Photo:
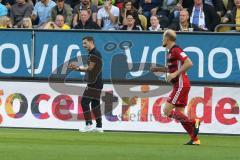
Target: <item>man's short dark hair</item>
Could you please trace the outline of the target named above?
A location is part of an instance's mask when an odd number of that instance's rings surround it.
[[[94,41],[93,37],[89,36],[85,36],[87,37],[83,37],[82,40],[85,40],[90,41],[94,43]]]

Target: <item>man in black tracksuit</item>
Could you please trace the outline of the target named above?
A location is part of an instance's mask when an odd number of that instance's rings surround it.
[[[88,66],[86,67],[79,67],[73,64],[70,64],[69,68],[73,69],[73,70],[82,72],[86,72],[85,80],[87,81],[87,86],[83,94],[81,103],[85,120],[86,122],[86,127],[82,130],[79,131],[84,132],[94,132],[92,131],[99,132],[103,132],[102,125],[101,111],[100,104],[100,99],[101,91],[103,87],[102,76],[102,59],[101,55],[97,49],[95,47],[94,41],[93,37],[88,36],[83,38],[83,46],[88,52],[89,53],[88,58]],[[92,123],[91,110],[93,113],[96,119],[96,127],[93,126]],[[90,104],[91,102],[91,109],[90,111]]]

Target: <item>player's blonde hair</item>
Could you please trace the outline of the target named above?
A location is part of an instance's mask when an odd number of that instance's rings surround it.
[[[175,31],[171,29],[167,29],[164,33],[163,35],[166,39],[166,37],[170,40],[175,42],[176,40],[176,32]]]

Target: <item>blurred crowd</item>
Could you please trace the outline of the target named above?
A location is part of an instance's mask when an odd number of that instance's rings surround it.
[[[219,31],[240,31],[240,0],[0,0],[0,28],[29,28],[52,29],[79,29],[114,30],[136,30],[161,31],[170,28],[177,31],[213,31],[218,24],[236,24],[236,26],[225,25],[225,26],[219,28]]]

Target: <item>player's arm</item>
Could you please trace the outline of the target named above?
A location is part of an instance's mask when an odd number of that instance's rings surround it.
[[[167,67],[161,66],[163,67],[151,67],[150,70],[152,72],[165,72],[163,73],[168,72]]]
[[[177,76],[183,72],[185,72],[190,68],[194,65],[193,64],[190,58],[189,58],[185,59],[185,60],[182,66],[179,70],[176,71],[177,73],[176,72]]]
[[[177,71],[177,75],[181,74],[182,72],[186,72],[187,70],[193,66],[193,64],[190,58],[187,58],[184,62],[182,67]]]
[[[181,68],[175,72],[168,75],[167,80],[169,82],[173,79],[175,78],[182,73],[187,71],[188,69],[192,67],[193,64],[190,58],[187,57],[184,61],[184,62]]]
[[[87,72],[92,71],[96,64],[95,62],[90,62],[90,64],[86,67],[79,67],[74,64],[71,64],[67,67],[75,71],[83,72]]]

